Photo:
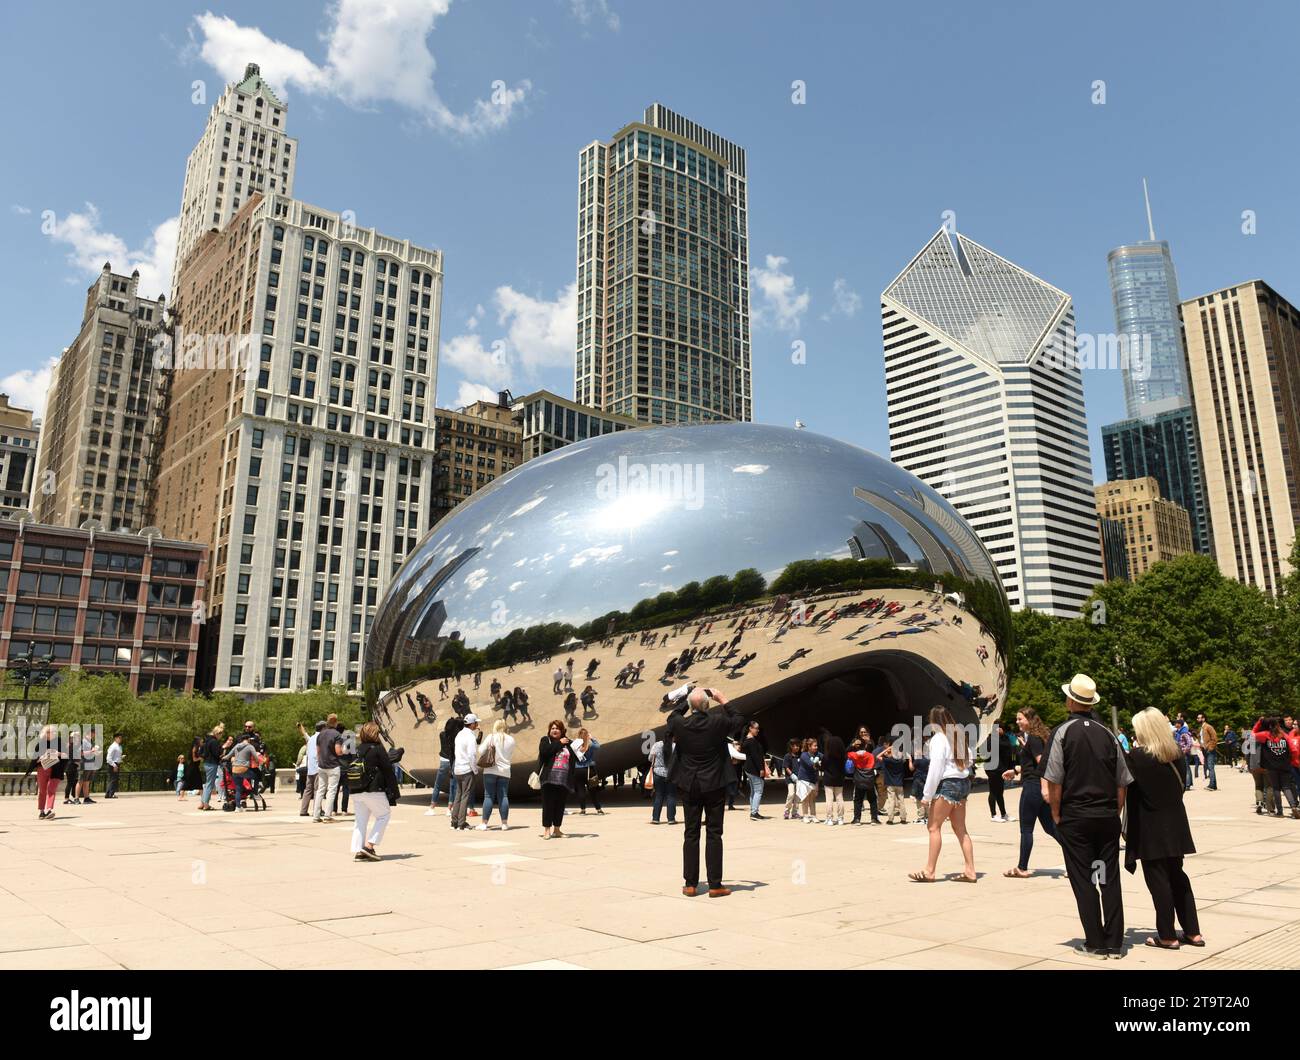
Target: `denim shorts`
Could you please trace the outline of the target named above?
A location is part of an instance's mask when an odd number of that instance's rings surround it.
[[[971,789],[971,778],[948,778],[941,781],[936,792],[936,797],[942,798],[953,805],[961,805],[968,799]]]

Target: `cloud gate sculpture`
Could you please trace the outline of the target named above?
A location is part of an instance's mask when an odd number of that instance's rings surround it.
[[[878,737],[942,704],[961,721],[987,727],[1004,706],[1011,617],[992,559],[953,507],[920,480],[871,452],[809,432],[753,423],[640,429],[580,441],[519,466],[475,494],[430,531],[394,578],[371,625],[364,664],[385,691],[374,711],[390,742],[407,750],[402,764],[427,784],[438,767],[438,739],[459,685],[486,727],[503,716],[518,741],[511,788],[522,788],[535,763],[538,741],[551,718],[586,726],[601,745],[599,771],[607,776],[643,763],[654,732],[664,732],[672,696],[690,683],[723,689],[735,711],[760,718],[769,752],[778,752],[790,736],[815,735],[825,728],[847,736],[865,722]],[[435,677],[409,677],[433,661],[453,675],[443,699]],[[505,711],[518,689],[526,693],[528,717]]]

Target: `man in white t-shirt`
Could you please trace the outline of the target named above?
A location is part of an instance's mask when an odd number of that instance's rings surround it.
[[[114,733],[113,742],[107,751],[106,760],[109,770],[104,798],[111,799],[116,797],[119,781],[124,750],[122,745],[123,733]]]
[[[453,773],[457,786],[456,798],[451,809],[451,827],[455,830],[470,828],[467,821],[469,803],[473,792],[475,774],[479,772],[477,761],[479,730],[479,721],[474,713],[464,715],[464,727],[456,736],[454,744]]]
[[[306,776],[300,808],[300,816],[310,816],[314,799],[319,774],[318,735],[326,726],[323,720],[316,723],[313,732],[305,737],[306,758]]]

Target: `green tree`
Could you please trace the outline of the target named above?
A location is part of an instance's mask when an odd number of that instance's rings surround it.
[[[1207,662],[1174,680],[1164,710],[1182,711],[1190,720],[1201,712],[1220,733],[1227,727],[1253,726],[1258,716],[1255,706],[1253,691],[1241,672],[1221,663]]]

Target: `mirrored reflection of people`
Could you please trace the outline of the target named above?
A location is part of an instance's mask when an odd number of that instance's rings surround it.
[[[1080,673],[1062,687],[1070,717],[1052,731],[1043,771],[1047,797],[1057,829],[1086,940],[1076,948],[1081,955],[1102,959],[1123,956],[1124,917],[1119,869],[1120,815],[1132,777],[1117,739],[1092,709],[1101,701],[1092,678]]]
[[[1145,941],[1147,946],[1175,950],[1184,945],[1203,947],[1192,885],[1183,868],[1184,856],[1196,853],[1184,804],[1183,772],[1177,764],[1180,752],[1164,716],[1156,708],[1148,708],[1132,717],[1135,745],[1126,758],[1134,780],[1128,791],[1128,822],[1125,847],[1125,868],[1132,874],[1141,860],[1143,876],[1155,908],[1157,933]],[[1183,928],[1181,939],[1175,932],[1175,919]]]
[[[732,892],[723,885],[723,828],[727,787],[736,780],[727,744],[728,738],[737,735],[743,720],[730,709],[724,696],[714,688],[695,688],[685,698],[685,703],[668,717],[668,733],[673,742],[669,767],[669,779],[677,790],[685,815],[685,830],[683,846],[683,894],[692,898],[698,893],[700,830],[703,816],[706,831],[705,864],[710,898],[725,897]],[[718,703],[720,710],[709,710],[710,701]]]

